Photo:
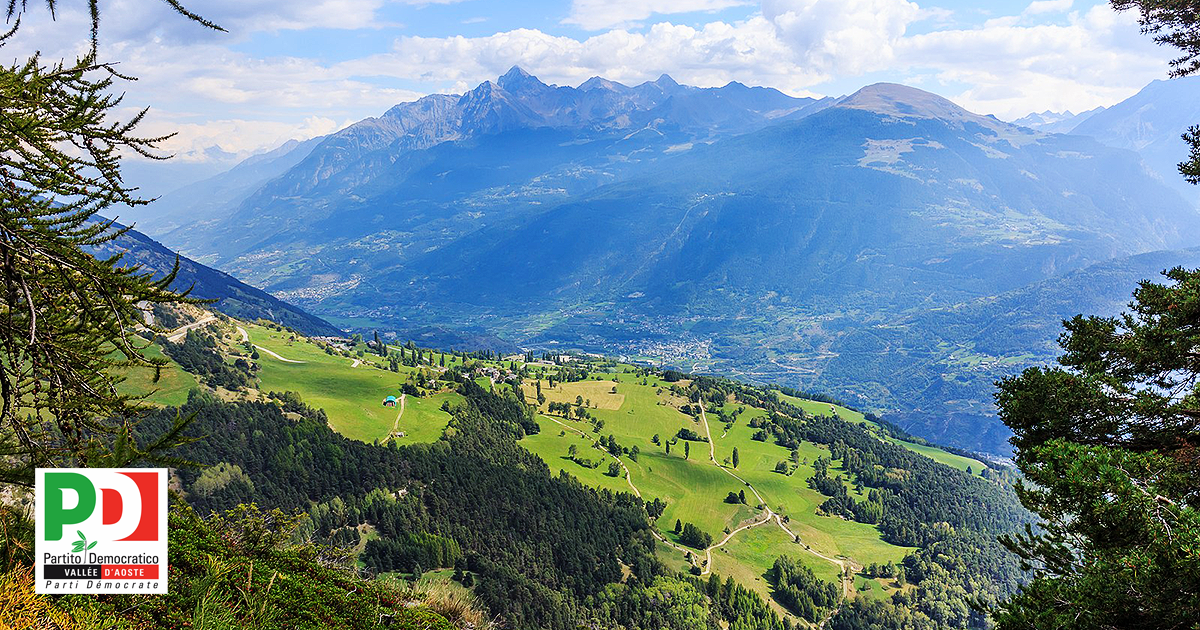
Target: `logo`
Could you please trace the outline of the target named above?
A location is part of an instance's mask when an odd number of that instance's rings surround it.
[[[167,469],[37,469],[35,482],[36,518],[35,552],[36,556],[36,592],[42,594],[72,593],[123,594],[167,593]]]

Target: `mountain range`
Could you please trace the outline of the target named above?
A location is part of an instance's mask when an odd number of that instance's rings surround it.
[[[1069,133],[1083,122],[1107,108],[1098,107],[1091,110],[1076,114],[1069,110],[1061,112],[1044,111],[1040,113],[1032,113],[1012,121],[1014,124],[1047,133]]]
[[[1117,149],[1088,136],[1048,133],[969,112],[945,99],[910,87],[880,83],[841,99],[801,99],[739,84],[703,89],[680,85],[667,77],[631,87],[595,77],[576,88],[549,85],[516,68],[462,95],[435,95],[404,104],[324,138],[289,146],[162,200],[161,220],[146,223],[166,244],[343,326],[400,333],[490,331],[519,346],[604,351],[826,392],[892,415],[918,434],[972,448],[1003,453],[1004,437],[977,376],[990,377],[1051,356],[1049,329],[1034,350],[993,347],[975,353],[982,331],[956,325],[924,352],[896,337],[938,321],[938,313],[986,309],[1009,295],[1104,261],[1200,244],[1200,214],[1133,150],[1153,142]],[[1112,130],[1124,108],[1117,105],[1079,123]],[[964,363],[974,365],[971,388],[953,386]],[[870,375],[852,365],[879,366]]]

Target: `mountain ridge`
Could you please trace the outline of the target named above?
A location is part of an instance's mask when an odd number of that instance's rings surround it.
[[[160,278],[171,272],[177,261],[179,266],[176,277],[170,288],[178,292],[189,291],[189,297],[215,301],[208,307],[234,317],[249,320],[266,319],[289,327],[308,335],[319,336],[337,336],[342,334],[340,330],[325,320],[242,282],[224,272],[216,270],[178,254],[137,230],[129,229],[114,240],[91,248],[91,252],[98,257],[120,255],[123,267],[136,265]]]

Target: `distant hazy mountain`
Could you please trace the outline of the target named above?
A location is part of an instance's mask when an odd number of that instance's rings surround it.
[[[1152,170],[1166,183],[1180,192],[1192,203],[1200,205],[1200,188],[1188,185],[1178,172],[1177,165],[1188,157],[1188,146],[1180,137],[1189,126],[1200,124],[1200,76],[1164,81],[1154,81],[1132,97],[1082,122],[1073,129],[1071,133],[1091,136],[1108,145],[1137,151]]]
[[[596,78],[577,88],[551,87],[517,69],[462,96],[431,95],[325,138],[291,168],[249,193],[223,217],[167,233],[165,241],[314,312],[402,333],[490,331],[523,346],[599,350],[825,391],[902,416],[912,426],[960,444],[998,448],[996,421],[980,411],[952,430],[912,415],[985,409],[991,394],[932,385],[929,374],[954,374],[953,363],[971,355],[970,338],[943,339],[898,365],[895,336],[928,312],[1015,290],[1111,258],[1200,244],[1200,214],[1142,167],[1138,155],[1081,136],[1048,134],[973,114],[940,97],[905,86],[873,85],[836,104],[732,84],[714,90],[683,87],[666,77],[631,88]],[[875,365],[879,370],[852,375],[853,365]]]
[[[308,335],[341,335],[341,331],[326,321],[244,283],[223,272],[212,269],[185,257],[179,257],[180,269],[171,288],[180,292],[191,288],[191,297],[218,300],[208,307],[245,320],[267,319],[293,328]],[[122,265],[138,264],[145,270],[154,272],[161,277],[173,268],[177,254],[159,243],[135,230],[130,230],[119,238],[92,251],[96,256],[109,256],[119,253],[123,255]]]
[[[1060,112],[1045,111],[1040,113],[1032,113],[1013,121],[1013,124],[1029,128],[1046,133],[1069,133],[1078,125],[1095,115],[1105,110],[1104,106],[1077,114],[1070,111]]]
[[[151,160],[139,157],[131,158],[123,161],[121,166],[123,182],[128,186],[138,187],[138,196],[145,199],[158,198],[179,188],[217,175],[229,168],[228,163],[220,160],[206,161],[186,161],[176,158],[165,160]]]
[[[474,296],[477,306],[559,304],[572,298],[594,303],[641,291],[651,301],[672,309],[689,305],[696,298],[756,300],[766,292],[834,305],[853,296],[856,305],[892,310],[1007,290],[1110,257],[1200,242],[1200,216],[1171,192],[1138,171],[1136,154],[1109,149],[1088,138],[1040,134],[965,111],[945,99],[908,87],[884,84],[866,88],[838,105],[804,119],[696,148],[656,165],[640,177],[600,188],[528,219],[483,229],[411,261],[389,284],[412,301],[442,296]]]
[[[249,195],[271,179],[282,174],[302,160],[324,138],[316,138],[305,141],[292,140],[271,151],[248,158],[227,171],[169,192],[151,204],[124,210],[122,220],[136,225],[140,231],[152,235],[160,235],[182,227],[224,219]]]

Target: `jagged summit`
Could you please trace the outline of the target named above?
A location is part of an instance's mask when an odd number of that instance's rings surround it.
[[[514,65],[509,71],[497,79],[496,84],[508,91],[513,92],[525,90],[529,90],[542,91],[550,87],[520,67]]]
[[[584,92],[597,89],[618,90],[625,90],[629,89],[626,85],[597,76],[593,76],[579,86],[577,89]]]
[[[505,74],[500,77],[501,82],[506,79],[533,77],[533,76],[518,65],[513,65]]]

